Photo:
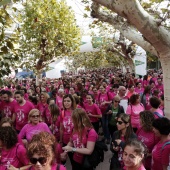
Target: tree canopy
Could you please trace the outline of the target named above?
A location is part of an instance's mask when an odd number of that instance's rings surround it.
[[[48,64],[55,60],[57,58],[68,55],[75,51],[79,48],[80,44],[80,30],[76,24],[74,13],[64,0],[60,1],[52,0],[30,0],[23,4],[24,8],[24,12],[21,12],[20,19],[21,26],[20,31],[21,31],[21,35],[19,43],[20,46],[19,55],[22,59],[22,67],[30,68],[33,69],[40,70],[48,66]]]

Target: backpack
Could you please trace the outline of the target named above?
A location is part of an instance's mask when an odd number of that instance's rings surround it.
[[[164,143],[161,149],[162,152],[163,150],[164,149],[166,145],[170,145],[170,141],[168,141]]]
[[[107,145],[102,141],[96,141],[94,149],[92,153],[90,154],[92,155],[85,155],[85,158],[83,164],[83,168],[87,169],[90,168],[96,168],[100,162],[103,162],[104,158],[104,151],[108,151]],[[90,131],[90,128],[87,132],[87,138]]]
[[[164,116],[157,112],[152,113],[157,116],[159,117],[157,118],[161,118],[164,117]]]

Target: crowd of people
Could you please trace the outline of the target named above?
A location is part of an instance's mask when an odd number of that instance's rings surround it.
[[[87,169],[83,167],[83,163],[85,155],[89,155],[94,151],[95,143],[99,140],[99,136],[103,136],[102,141],[107,144],[110,144],[110,149],[113,154],[110,165],[110,170],[166,170],[169,164],[170,146],[170,121],[166,116],[164,112],[164,98],[163,75],[161,70],[157,71],[153,70],[148,71],[147,75],[135,77],[135,74],[129,72],[123,73],[121,69],[113,68],[104,68],[95,70],[81,71],[75,75],[71,72],[65,74],[60,78],[56,79],[42,78],[37,86],[35,79],[13,80],[8,79],[6,86],[1,87],[0,92],[0,170],[22,170],[26,169],[31,170],[64,170],[67,159],[70,159],[71,165],[73,170],[94,170],[93,166]]]

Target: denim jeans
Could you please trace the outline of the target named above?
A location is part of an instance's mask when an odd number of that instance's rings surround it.
[[[108,125],[108,115],[107,114],[103,114],[102,117],[102,126],[105,140],[106,139],[110,139],[110,135]]]

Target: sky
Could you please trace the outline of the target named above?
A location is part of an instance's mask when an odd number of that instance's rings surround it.
[[[89,17],[87,18],[85,18],[83,17],[84,13],[87,13],[84,9],[85,8],[85,4],[82,3],[81,0],[66,0],[68,5],[72,7],[72,8],[75,13],[75,17],[77,21],[77,25],[82,29],[83,29],[83,30],[85,34],[89,34],[90,31],[88,26],[93,20],[90,16],[90,12],[89,14],[88,12]]]

